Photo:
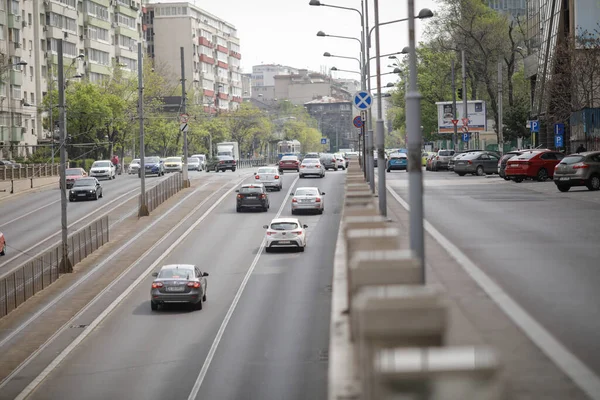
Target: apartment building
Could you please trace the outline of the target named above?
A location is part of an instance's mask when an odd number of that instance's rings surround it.
[[[66,82],[75,79],[85,79],[97,84],[111,76],[113,69],[117,66],[133,73],[137,72],[137,43],[142,39],[141,0],[11,0],[0,2],[0,51],[2,79],[0,102],[0,146],[9,147],[12,155],[27,156],[36,144],[52,141],[52,123],[43,129],[43,119],[48,118],[50,113],[41,104],[46,93],[57,86],[57,40],[63,39],[64,71]]]
[[[219,109],[224,111],[237,109],[243,98],[240,43],[236,29],[233,25],[192,4],[185,2],[153,3],[144,5],[143,10],[144,15],[143,28],[147,51],[157,65],[166,65],[173,73],[171,78],[179,82],[181,67],[180,47],[184,47],[184,61],[186,88],[188,92],[194,90],[194,103],[204,105],[205,112],[214,113]]]
[[[275,93],[275,76],[284,75],[291,75],[298,74],[299,70],[295,68],[277,64],[261,64],[252,67],[251,84],[251,98],[266,104],[272,104],[278,96]]]

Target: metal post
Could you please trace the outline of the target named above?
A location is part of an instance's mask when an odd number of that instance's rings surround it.
[[[62,250],[62,258],[59,270],[64,273],[68,273],[72,272],[72,265],[68,257],[68,236],[67,213],[67,199],[66,176],[67,160],[66,143],[67,133],[66,120],[65,97],[64,67],[63,54],[63,39],[57,39],[58,65],[58,85],[59,109],[60,113],[59,120],[60,144],[60,165],[61,199],[61,218]]]
[[[376,68],[377,94],[376,146],[377,144],[378,172],[378,190],[380,214],[385,217],[387,214],[387,199],[386,185],[385,146],[385,139],[383,115],[382,95],[381,90],[381,77],[380,46],[379,23],[379,0],[374,0],[375,26]]]
[[[461,117],[468,119],[467,92],[466,66],[465,55],[465,51],[461,50],[462,73],[462,77],[463,99],[463,116]],[[467,150],[470,149],[470,140],[466,142],[467,144]]]
[[[423,188],[421,158],[422,135],[421,130],[421,96],[417,88],[417,73],[414,6],[414,0],[408,0],[409,48],[409,91],[406,95],[406,125],[408,137],[408,154],[409,192],[410,218],[410,248],[419,258],[421,264],[422,278],[422,283],[426,284],[425,257],[423,224]]]
[[[48,72],[50,76],[48,80],[50,83],[49,94],[49,107],[50,111],[49,120],[49,128],[51,135],[51,144],[52,162],[52,166],[56,165],[55,164],[54,144],[55,140],[54,127],[53,117],[52,86],[53,81],[52,79],[51,68],[48,68]]]
[[[453,58],[451,65],[452,81],[453,104],[453,120],[457,120],[456,88],[455,75],[455,62]],[[458,148],[458,131],[457,124],[453,124],[453,136],[452,141],[455,152]]]
[[[367,172],[367,180],[373,193],[375,192],[374,179],[374,161],[373,154],[374,150],[373,145],[373,132],[372,111],[370,107],[367,111],[368,120],[367,128],[365,131],[366,138],[365,143],[365,157]],[[365,5],[364,16],[365,24],[364,28],[365,32],[364,36],[366,39],[364,45],[365,49],[363,61],[365,72],[366,89],[371,94],[370,67],[370,43],[368,11],[368,1],[365,1]]]
[[[498,62],[498,128],[497,126],[498,132],[498,148],[500,155],[502,155],[504,146],[503,135],[503,90],[502,62],[500,59]]]
[[[138,216],[139,217],[149,216],[145,185],[145,153],[144,134],[143,85],[143,61],[142,44],[140,41],[138,44],[138,111],[140,135],[139,139],[140,141],[140,167],[139,171],[141,184],[140,202]]]
[[[182,176],[183,180],[183,187],[186,188],[190,187],[190,182],[188,178],[187,159],[188,155],[188,151],[187,130],[184,130],[183,133],[183,172]],[[184,47],[180,47],[181,76],[182,100],[182,113],[186,113],[186,100],[185,77],[184,50]]]
[[[368,1],[361,0],[361,36],[362,40],[361,51],[362,56],[361,71],[361,90],[367,90],[368,70],[365,63],[368,62],[367,49],[368,29],[365,27],[368,26],[367,13]],[[362,145],[362,166],[364,177],[368,181],[367,155],[366,148],[367,120],[366,122],[361,111],[360,115],[363,122],[361,129],[361,134],[359,138],[359,149]]]

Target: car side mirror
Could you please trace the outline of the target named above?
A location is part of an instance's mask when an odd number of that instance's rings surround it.
[[[308,228],[308,225],[305,224],[304,226],[303,224],[303,228]]]
[[[255,177],[257,174],[257,172],[252,173],[254,174]]]
[[[294,193],[290,193],[290,196],[294,196]]]
[[[153,272],[152,275],[153,277],[157,277],[158,276],[158,272]]]
[[[203,273],[202,274],[203,277],[205,277],[210,275],[206,272],[205,272]]]
[[[268,229],[268,225],[263,225],[264,230],[265,229]]]
[[[237,189],[234,191],[239,193],[239,189]]]
[[[97,187],[101,186],[100,183],[97,183],[96,185]]]

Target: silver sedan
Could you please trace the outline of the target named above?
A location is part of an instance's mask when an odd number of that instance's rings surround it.
[[[292,194],[290,194],[292,197],[291,209],[292,215],[296,214],[299,210],[315,211],[321,215],[324,211],[324,197],[325,193],[320,191],[320,189],[316,187],[300,187]]]
[[[151,286],[150,297],[151,295],[151,310],[156,311],[162,305],[172,303],[183,303],[190,304],[200,311],[206,299],[207,279],[208,273],[200,271],[198,267],[188,264],[174,264],[172,265],[164,265],[159,271],[152,274],[155,278]]]
[[[300,166],[299,178],[303,178],[310,175],[315,175],[321,178],[325,177],[325,168],[323,164],[320,159],[314,158],[304,158]]]
[[[254,175],[255,183],[262,183],[267,190],[282,190],[283,186],[282,172],[279,172],[278,167],[260,167]]]

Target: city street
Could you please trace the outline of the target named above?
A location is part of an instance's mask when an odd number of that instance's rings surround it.
[[[270,211],[235,213],[235,193],[231,193],[208,214],[159,264],[192,263],[209,273],[207,295],[203,310],[191,311],[187,306],[171,306],[155,312],[150,310],[149,294],[152,277],[147,274],[123,300],[40,384],[30,398],[37,399],[161,399],[165,398],[230,399],[321,399],[326,398],[331,284],[333,259],[343,198],[345,172],[327,172],[325,179],[297,179],[297,173],[284,173],[284,190],[270,193]],[[265,253],[261,248],[266,225],[281,211],[281,216],[291,216],[289,190],[298,186],[317,186],[326,193],[324,215],[299,215],[300,222],[308,225],[307,248],[304,253],[288,252]],[[35,360],[16,375],[4,390],[6,395],[14,396],[37,375],[41,367]],[[160,245],[140,261],[140,271],[147,269],[165,250]],[[95,317],[89,313],[74,320],[74,324],[90,324]],[[121,291],[104,293],[104,297],[111,302]],[[179,239],[181,234],[175,233],[169,242]],[[96,306],[96,316],[103,310]]]
[[[600,350],[596,344],[600,326],[600,311],[597,306],[600,302],[599,247],[600,227],[597,222],[600,206],[600,192],[589,191],[585,188],[575,188],[567,193],[560,193],[552,182],[537,182],[527,181],[519,184],[505,181],[496,175],[487,177],[459,176],[452,172],[436,172],[424,171],[424,190],[425,218],[460,249],[569,350],[595,372],[600,374]],[[408,201],[407,172],[387,173],[389,187],[393,188],[404,200]]]

